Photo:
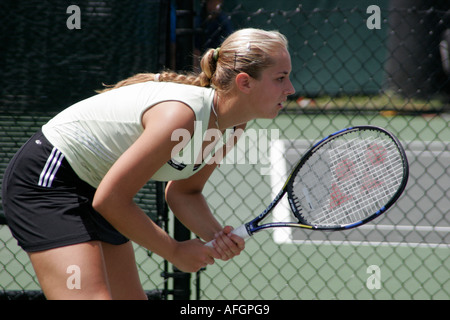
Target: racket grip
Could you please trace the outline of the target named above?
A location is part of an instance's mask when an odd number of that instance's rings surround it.
[[[244,224],[239,227],[235,229],[232,230],[231,233],[236,235],[244,239],[245,241],[245,239],[250,237],[250,234],[249,234],[245,225],[246,224]],[[205,244],[205,245],[209,247],[213,247],[213,242],[216,240],[212,240]]]

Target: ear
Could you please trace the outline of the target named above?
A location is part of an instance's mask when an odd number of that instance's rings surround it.
[[[236,84],[238,89],[244,93],[249,93],[252,88],[252,80],[253,80],[247,73],[243,72],[241,72],[236,76],[235,81]]]

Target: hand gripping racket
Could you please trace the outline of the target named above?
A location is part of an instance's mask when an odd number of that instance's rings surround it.
[[[409,173],[409,167],[405,152],[397,138],[389,132],[381,128],[372,126],[355,126],[334,133],[318,142],[307,151],[295,166],[282,189],[270,204],[259,216],[235,229],[231,232],[245,239],[264,229],[279,227],[290,227],[333,231],[350,229],[366,223],[386,212],[398,199],[406,187]],[[267,216],[283,197],[287,192],[288,196],[288,201],[293,214],[297,221],[293,222],[274,222],[263,224],[258,224]],[[214,239],[205,245],[213,246]]]

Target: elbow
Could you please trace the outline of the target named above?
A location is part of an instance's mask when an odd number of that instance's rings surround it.
[[[92,204],[93,209],[102,215],[111,210],[111,208],[117,207],[120,204],[116,201],[120,201],[119,197],[115,197],[110,194],[102,192],[98,190],[95,194],[93,199]]]
[[[92,203],[93,209],[99,213],[104,217],[110,216],[114,215],[119,212],[128,212],[133,205],[135,204],[132,196],[125,194],[125,192],[102,192],[99,188],[94,196]]]
[[[92,202],[92,206],[94,210],[100,213],[105,210],[105,205],[106,201],[100,197],[95,194]]]

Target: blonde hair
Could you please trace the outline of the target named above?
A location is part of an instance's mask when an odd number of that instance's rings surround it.
[[[124,86],[149,81],[172,82],[199,86],[204,87],[212,87],[221,92],[227,93],[232,90],[234,81],[236,75],[242,72],[246,73],[253,78],[258,79],[264,70],[274,65],[275,61],[273,57],[279,50],[283,48],[287,49],[288,43],[286,37],[277,31],[267,31],[259,29],[248,28],[239,30],[233,33],[225,39],[220,48],[212,48],[206,51],[202,57],[200,64],[201,66],[201,72],[197,74],[190,73],[186,74],[182,74],[171,71],[163,71],[158,76],[154,73],[140,73],[121,81],[114,85],[109,86],[98,92],[103,92]]]

